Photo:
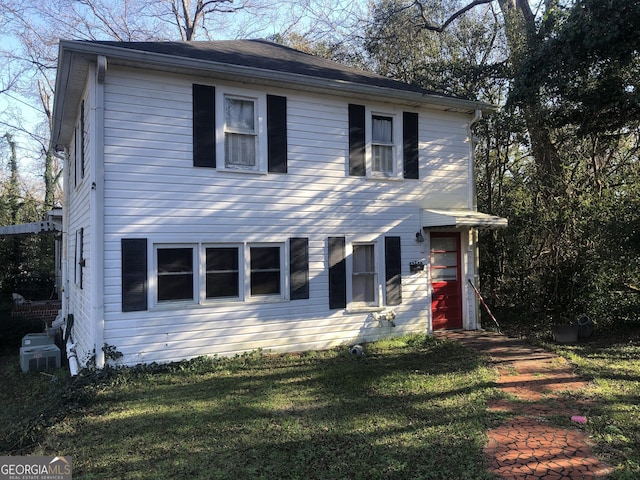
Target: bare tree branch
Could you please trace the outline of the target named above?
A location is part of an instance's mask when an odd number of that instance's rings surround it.
[[[212,13],[231,13],[236,12],[245,8],[244,2],[234,7],[235,0],[197,0],[193,9],[191,0],[171,0],[171,12],[176,25],[179,30],[182,41],[194,41],[199,28],[206,29],[205,15]]]
[[[491,3],[494,0],[475,0],[452,14],[440,25],[434,25],[427,17],[425,10],[425,6],[421,0],[415,0],[412,6],[417,7],[423,22],[420,26],[424,29],[441,33],[455,20],[470,10],[480,5]]]
[[[98,9],[93,1],[89,0],[78,0],[80,4],[84,5],[89,8],[94,16],[101,21],[104,26],[115,38],[116,40],[121,41],[127,40],[127,38],[122,38],[120,34],[112,26],[116,24],[111,19],[101,13]]]

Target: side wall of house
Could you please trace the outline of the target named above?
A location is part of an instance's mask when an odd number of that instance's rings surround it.
[[[469,152],[466,115],[356,100],[373,110],[401,115],[404,110],[419,112],[420,180],[382,179],[348,176],[349,136],[348,99],[269,88],[266,93],[287,97],[288,173],[264,174],[232,172],[192,166],[192,84],[207,84],[222,89],[236,86],[206,79],[175,75],[155,75],[110,67],[105,81],[105,342],[124,354],[123,363],[165,362],[207,354],[230,355],[249,350],[288,351],[322,348],[390,335],[427,331],[430,308],[427,275],[430,255],[425,244],[416,242],[416,232],[421,230],[420,208],[469,208]],[[309,299],[266,301],[249,299],[168,305],[157,302],[156,246],[189,246],[200,249],[208,245],[233,245],[245,250],[252,245],[281,245],[285,254],[283,273],[288,271],[289,240],[293,238],[308,238],[309,274]],[[384,290],[384,237],[400,237],[401,252],[402,304],[380,307],[396,312],[395,326],[375,318],[371,309],[329,308],[329,240],[331,236],[345,239],[348,266],[353,245],[360,241],[375,244],[378,288]],[[148,288],[148,310],[122,312],[122,260],[121,239],[147,240]],[[410,272],[409,263],[417,261],[425,264],[425,271]],[[261,88],[241,86],[251,94]]]
[[[91,228],[90,221],[90,191],[91,187],[90,166],[92,150],[93,98],[91,85],[88,84],[77,112],[74,134],[68,150],[65,181],[66,208],[64,212],[65,218],[65,230],[63,234],[66,240],[63,258],[67,272],[64,292],[67,314],[73,315],[72,339],[76,345],[78,361],[84,363],[94,354],[94,334],[91,319],[90,288],[92,261],[90,247]]]

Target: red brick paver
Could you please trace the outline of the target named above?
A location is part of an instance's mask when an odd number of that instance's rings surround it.
[[[497,477],[507,479],[603,479],[611,472],[611,467],[598,459],[591,452],[588,437],[577,422],[573,428],[561,428],[550,424],[550,418],[583,416],[587,404],[562,393],[578,392],[588,384],[575,374],[566,360],[544,349],[528,345],[525,341],[487,332],[447,332],[438,334],[460,342],[488,355],[498,371],[497,385],[514,400],[499,400],[490,405],[490,409],[512,413],[512,417],[506,422],[488,432],[489,440],[484,450],[490,462],[490,469]]]

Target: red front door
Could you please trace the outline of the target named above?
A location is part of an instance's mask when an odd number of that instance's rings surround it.
[[[460,256],[460,233],[436,233],[432,232],[430,237],[431,245],[431,256],[432,306],[432,330],[455,329],[461,329],[463,324],[462,319],[462,302]]]

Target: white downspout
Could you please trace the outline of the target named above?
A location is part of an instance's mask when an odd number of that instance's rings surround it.
[[[67,260],[68,262],[68,242],[69,220],[69,202],[70,180],[70,158],[67,146],[65,150],[61,156],[58,154],[55,155],[63,161],[63,200],[62,221],[61,244],[60,248],[61,260],[61,283],[60,287],[61,305],[61,310],[62,318],[66,319],[69,312],[69,274]]]
[[[61,314],[66,329],[69,310],[69,285],[68,252],[69,211],[70,173],[70,158],[67,147],[64,152],[63,163],[64,180],[62,220],[62,227],[60,253],[62,257],[61,262],[61,283],[60,287],[61,305]],[[66,352],[71,376],[76,376],[79,370],[79,366],[75,349],[76,345],[71,343],[71,339],[68,338],[66,344]]]
[[[92,316],[92,320],[94,324],[94,343],[96,363],[96,368],[101,369],[105,367],[105,357],[103,349],[104,341],[104,83],[107,67],[107,60],[105,56],[98,56],[95,74],[95,97],[92,130],[93,147],[92,152],[90,198],[90,224],[92,228],[92,233],[90,237],[90,245],[92,261],[90,266],[91,288],[90,296]]]
[[[472,129],[473,125],[479,121],[482,117],[482,110],[476,110],[468,126],[468,136],[470,144],[470,177],[471,184],[470,193],[471,197],[469,203],[470,208],[474,211],[477,211],[477,197],[475,167],[475,151],[476,141]],[[477,288],[480,288],[479,283],[479,273],[478,275],[479,266],[478,229],[473,228],[468,231],[470,247],[473,254],[473,268],[472,281]],[[469,287],[468,282],[464,282],[467,293],[470,297],[469,305],[475,307],[474,317],[475,321],[473,326],[470,321],[469,328],[478,330],[481,329],[480,314],[480,306],[474,292]]]
[[[77,359],[76,348],[76,344],[72,342],[71,338],[69,338],[66,343],[66,352],[69,366],[70,374],[72,377],[77,375],[79,370],[79,364]]]

